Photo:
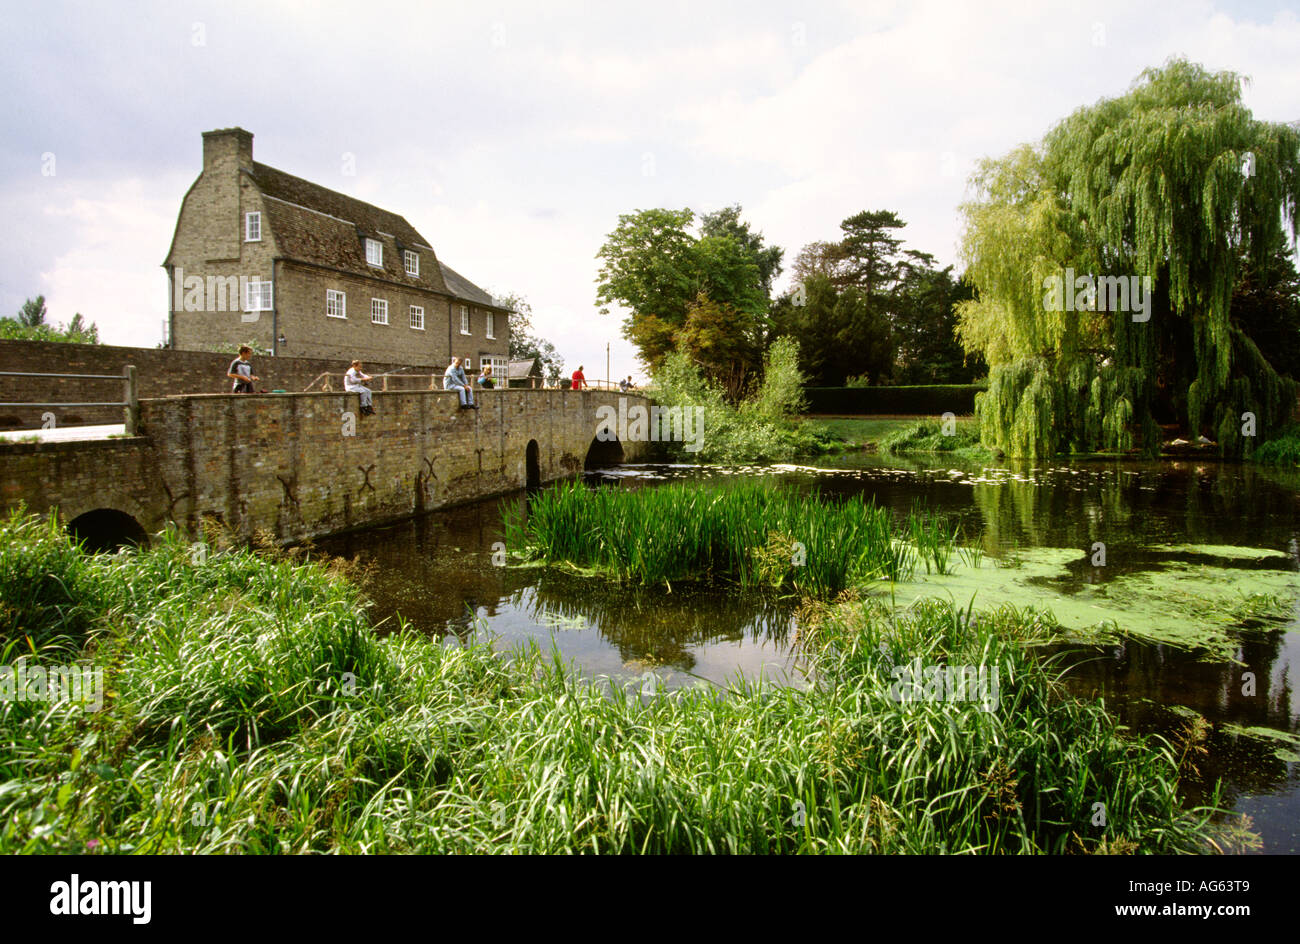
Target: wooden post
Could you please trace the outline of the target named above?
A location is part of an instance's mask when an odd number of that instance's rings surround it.
[[[124,412],[125,434],[129,436],[136,436],[139,419],[139,405],[136,367],[132,365],[127,365],[124,372],[125,380],[125,405]]]

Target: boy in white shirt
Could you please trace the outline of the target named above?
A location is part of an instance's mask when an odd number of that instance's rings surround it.
[[[344,375],[344,387],[347,392],[354,392],[360,394],[360,407],[362,415],[374,415],[374,410],[372,404],[371,390],[363,384],[374,378],[361,372],[361,366],[362,362],[358,360],[353,360],[349,369]]]

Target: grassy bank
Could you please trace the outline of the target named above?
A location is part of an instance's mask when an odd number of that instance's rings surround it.
[[[881,450],[890,454],[948,454],[978,460],[991,458],[991,452],[980,443],[979,423],[971,417],[953,419],[951,427],[946,427],[942,420],[924,420],[893,431],[883,438],[880,445]]]
[[[376,638],[356,587],[323,567],[239,551],[199,554],[172,537],[146,552],[84,557],[49,523],[11,518],[0,527],[0,589],[7,665],[24,652],[32,662],[77,658],[105,669],[103,710],[34,701],[0,701],[0,852],[981,852],[1203,852],[1210,829],[1205,812],[1181,812],[1175,796],[1180,767],[1193,744],[1123,737],[1099,705],[1066,699],[1018,641],[1051,631],[1033,612],[1007,609],[977,617],[940,603],[922,603],[894,621],[868,603],[841,603],[803,630],[816,676],[806,691],[738,684],[730,693],[697,690],[658,696],[627,694],[580,680],[535,650],[502,660],[484,643],[461,648],[403,632]],[[900,701],[891,696],[898,666],[913,661],[997,668],[1000,680],[995,710],[962,701]]]
[[[921,417],[861,417],[839,416],[811,416],[804,419],[804,424],[828,440],[837,443],[846,448],[864,448],[877,447],[886,436],[916,423]]]
[[[897,530],[887,510],[857,498],[839,502],[822,501],[788,486],[749,482],[727,486],[679,482],[648,490],[592,489],[575,482],[548,489],[516,504],[507,518],[508,547],[522,555],[547,563],[564,563],[631,582],[658,584],[686,581],[729,581],[744,587],[788,588],[813,597],[829,598],[853,586],[875,579],[908,580],[917,564],[941,573],[954,561],[955,535],[942,520],[916,512]]]

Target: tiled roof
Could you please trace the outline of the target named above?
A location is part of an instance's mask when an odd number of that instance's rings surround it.
[[[262,193],[270,230],[282,257],[370,278],[380,278],[429,291],[447,293],[437,258],[422,236],[400,216],[277,170],[256,162],[250,176]],[[381,268],[366,263],[364,238],[378,239],[383,246]],[[418,251],[420,258],[418,277],[406,274],[402,249]]]
[[[501,308],[491,295],[440,261],[439,265],[445,282],[450,292],[457,297],[471,301],[481,305]]]
[[[537,360],[535,359],[519,360],[510,361],[508,367],[508,379],[525,378],[531,376],[540,376],[541,372],[537,367]]]
[[[377,277],[445,294],[483,306],[500,307],[487,292],[439,261],[427,240],[401,216],[255,161],[249,175],[263,195],[271,232],[283,257],[367,277]],[[373,266],[366,262],[364,238],[378,239],[383,244],[382,267]],[[420,254],[419,276],[406,274],[402,250],[412,249]]]
[[[430,247],[429,243],[401,216],[254,161],[252,176],[263,194],[353,223],[362,234],[373,238],[382,233],[388,234],[410,247],[415,245]]]

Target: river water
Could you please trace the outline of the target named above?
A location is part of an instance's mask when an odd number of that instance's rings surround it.
[[[1168,567],[1190,547],[1262,549],[1273,555],[1236,561],[1242,581],[1259,568],[1300,572],[1300,478],[1270,470],[1211,461],[1002,463],[991,466],[917,462],[857,453],[808,464],[724,469],[675,465],[624,466],[587,476],[592,487],[647,488],[671,480],[771,476],[828,496],[869,496],[901,517],[918,502],[960,525],[963,542],[979,546],[990,559],[1005,559],[1035,548],[1077,549],[1078,554],[1048,588],[1059,600],[1090,586]],[[502,509],[517,497],[471,504],[391,526],[319,541],[321,549],[374,565],[366,590],[375,603],[374,615],[393,625],[399,617],[421,632],[463,640],[478,632],[497,636],[501,647],[534,641],[589,676],[649,679],[664,687],[726,683],[740,675],[802,685],[793,604],[684,587],[636,591],[548,569],[493,566],[505,544]],[[1070,689],[1082,697],[1103,698],[1109,711],[1137,731],[1169,734],[1185,724],[1186,708],[1201,714],[1213,725],[1197,775],[1183,780],[1188,803],[1207,800],[1209,785],[1222,777],[1225,806],[1250,815],[1266,852],[1300,854],[1300,747],[1288,740],[1257,736],[1271,731],[1294,737],[1300,732],[1300,617],[1298,610],[1287,626],[1232,632],[1233,657],[1154,641],[1120,640],[1103,645],[1057,645]],[[1092,566],[1098,539],[1105,543],[1106,567]],[[1228,579],[1222,593],[1236,592]]]

